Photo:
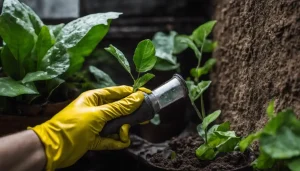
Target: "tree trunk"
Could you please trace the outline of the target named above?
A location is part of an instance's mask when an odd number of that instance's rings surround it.
[[[277,112],[288,107],[293,108],[297,115],[300,116],[300,0],[216,0],[215,13],[214,18],[218,21],[214,31],[214,39],[218,41],[219,45],[218,49],[215,51],[214,56],[218,61],[212,75],[213,84],[211,89],[213,109],[222,109],[222,120],[229,120],[232,124],[232,126],[241,136],[260,128],[266,123],[267,119],[265,110],[269,102],[273,97],[275,100],[275,107]]]

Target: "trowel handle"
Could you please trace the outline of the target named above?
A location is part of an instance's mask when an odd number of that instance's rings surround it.
[[[136,111],[129,115],[120,117],[107,122],[100,133],[100,136],[106,136],[112,134],[119,134],[119,131],[122,125],[127,124],[128,124],[132,126],[136,125],[145,121],[147,121],[153,118],[155,114],[151,104],[151,102],[148,97],[149,96],[145,96],[145,99],[140,106]]]

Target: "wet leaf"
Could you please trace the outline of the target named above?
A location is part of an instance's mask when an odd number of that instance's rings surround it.
[[[198,47],[201,46],[207,37],[211,32],[216,23],[216,22],[214,19],[213,21],[209,21],[201,25],[196,29],[193,32],[191,38],[192,36],[192,38],[196,43]]]
[[[1,79],[0,77],[0,96],[15,97],[24,94],[38,94],[38,91],[37,93],[36,88],[30,87],[25,86],[25,85],[10,78],[6,77],[2,77]]]
[[[145,85],[148,81],[155,77],[155,75],[148,73],[146,73],[146,74],[136,80],[135,81],[133,86],[134,90],[134,92],[137,92],[135,91]]]
[[[105,48],[105,50],[112,54],[125,69],[127,72],[131,74],[131,71],[130,66],[124,54],[118,49],[112,45],[108,46],[110,47]]]
[[[221,110],[218,110],[210,114],[203,119],[202,125],[202,129],[205,130],[208,126],[208,125],[217,119],[220,115],[221,114]]]
[[[195,55],[198,59],[200,59],[202,55],[195,43],[194,43],[192,39],[189,39],[191,38],[185,35],[180,35],[178,36],[177,37],[177,41],[181,42],[182,43],[186,43],[188,46],[190,48],[194,51]]]
[[[65,25],[64,23],[60,23],[62,24],[52,25],[48,25],[48,27],[50,31],[53,35],[55,37],[57,37],[62,29]]]
[[[109,87],[114,86],[116,85],[109,75],[104,72],[101,70],[93,66],[91,66],[90,65],[89,70],[94,76],[98,84],[98,87],[101,88]]]
[[[152,69],[154,66],[156,62],[157,58],[155,55],[156,51],[155,52],[155,48],[151,40],[147,39],[142,41],[137,45],[133,58],[133,60],[136,67],[136,71],[139,72],[146,72]]]
[[[182,38],[179,34],[179,36],[175,36],[174,48],[173,53],[175,54],[179,54],[181,53],[188,48],[188,44],[184,42],[182,42]]]
[[[194,83],[187,82],[187,84],[189,91],[189,95],[192,101],[193,101],[197,100],[210,85],[211,83],[211,81],[201,81],[201,82],[197,84],[199,85],[194,85]]]
[[[10,77],[16,80],[20,80],[22,77],[22,73],[24,73],[24,69],[23,67],[19,65],[18,61],[16,60],[11,52],[7,46],[6,44],[2,49],[1,54],[1,64],[2,62],[4,72]]]

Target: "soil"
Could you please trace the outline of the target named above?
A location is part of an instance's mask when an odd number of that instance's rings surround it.
[[[250,160],[248,156],[239,152],[235,152],[224,155],[218,156],[215,160],[211,161],[202,161],[196,158],[195,154],[195,150],[203,143],[202,139],[196,133],[187,137],[180,138],[178,139],[174,138],[169,142],[170,149],[176,153],[176,157],[172,159],[170,154],[166,155],[165,151],[160,151],[153,155],[148,158],[152,164],[162,168],[167,168],[167,170],[186,171],[226,171],[238,169],[243,168],[248,165]]]
[[[233,129],[240,135],[245,135],[260,128],[266,123],[267,119],[265,112],[267,105],[273,97],[275,100],[275,107],[277,111],[289,107],[293,108],[297,115],[300,116],[300,10],[300,0],[215,0],[215,11],[214,18],[217,22],[213,35],[219,46],[215,52],[213,57],[217,58],[217,63],[211,75],[212,81],[211,92],[211,97],[212,110],[221,109],[222,111],[221,119],[224,121],[230,121]]]

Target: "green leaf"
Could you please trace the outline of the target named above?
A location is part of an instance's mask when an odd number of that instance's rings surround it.
[[[36,48],[37,66],[37,70],[40,70],[40,64],[43,58],[49,49],[54,45],[55,41],[55,40],[52,39],[51,34],[47,26],[43,26],[38,37],[36,44]]]
[[[25,71],[24,70],[23,66],[20,66],[18,61],[16,60],[11,52],[7,46],[6,44],[2,49],[1,54],[1,61],[3,68],[4,72],[10,77],[16,80],[20,80]]]
[[[300,169],[300,158],[299,157],[294,159],[293,159],[289,161],[288,162],[287,164],[289,169],[292,171],[299,171]]]
[[[154,116],[150,121],[151,123],[155,125],[159,125],[161,121],[160,120],[160,115],[159,114],[155,114]]]
[[[48,27],[50,31],[53,35],[55,37],[57,37],[62,29],[65,25],[64,23],[60,23],[62,24],[54,25],[48,25]]]
[[[196,42],[197,46],[201,46],[207,37],[211,32],[216,23],[216,21],[214,20],[212,21],[210,21],[205,23],[201,25],[196,29],[193,31],[192,36],[191,36],[194,41]]]
[[[213,51],[217,48],[217,44],[218,45],[216,41],[206,40],[205,41],[205,42],[203,46],[203,52],[207,52],[208,53]]]
[[[228,137],[226,140],[218,145],[217,148],[219,152],[230,152],[234,151],[235,147],[236,147],[240,140],[240,138],[238,137]]]
[[[205,130],[208,126],[208,125],[214,121],[220,116],[221,112],[221,110],[218,110],[216,111],[211,114],[210,114],[203,119],[202,125],[202,129]]]
[[[230,122],[226,121],[228,122],[225,122],[219,125],[214,125],[208,130],[208,134],[212,133],[216,131],[225,132],[230,130]]]
[[[206,141],[207,141],[205,135],[205,131],[206,130],[202,129],[202,124],[198,124],[197,127],[197,131],[200,137],[201,137]]]
[[[110,76],[101,70],[93,66],[90,66],[89,68],[90,74],[91,72],[94,76],[99,86],[101,87],[97,86],[100,88],[102,88],[114,86],[116,85],[112,79],[111,80]]]
[[[12,79],[8,77],[3,77],[1,78],[0,79],[0,85],[1,89],[0,90],[0,96],[15,97],[24,94],[38,94],[38,93],[35,88],[25,86],[25,85]]]
[[[157,61],[154,67],[154,69],[155,69],[159,71],[166,71],[175,70],[179,68],[180,66],[179,62],[178,64],[177,62],[175,65],[170,63],[170,62],[167,61],[159,58],[157,58]]]
[[[152,41],[155,47],[155,51],[156,51],[155,55],[159,58],[165,60],[174,65],[176,64],[176,57],[173,56],[174,46],[174,42],[175,36],[178,34],[174,31],[172,31],[168,34],[166,34],[162,32],[159,32],[155,33],[155,34]]]
[[[177,37],[178,41],[182,43],[186,43],[188,46],[190,48],[194,51],[195,55],[198,59],[200,59],[202,55],[195,43],[193,42],[194,41],[187,36],[185,35],[180,35],[178,36]]]
[[[41,71],[37,71],[35,72],[29,73],[23,78],[22,83],[30,82],[35,81],[42,80],[46,80],[54,78],[60,75],[66,71],[70,65],[69,62],[69,55],[66,51],[66,47],[61,43],[56,43],[55,45],[48,50],[46,54],[43,58],[40,65]]]
[[[193,77],[198,78],[202,76],[203,75],[208,74],[211,69],[212,69],[216,62],[216,59],[215,58],[211,58],[205,62],[204,66],[197,69],[198,68],[192,68],[190,73]]]
[[[111,12],[101,13],[88,15],[77,19],[72,21],[64,26],[57,37],[57,41],[63,43],[67,50],[70,55],[70,67],[73,70],[68,70],[65,75],[72,75],[76,71],[78,71],[81,67],[83,62],[82,58],[91,54],[98,44],[104,37],[107,33],[109,29],[110,25],[112,19],[118,18],[121,13]],[[74,64],[77,67],[73,67]],[[81,61],[80,63],[77,61]]]
[[[134,63],[136,67],[136,71],[139,72],[146,72],[152,69],[154,66],[156,62],[157,58],[155,55],[156,51],[155,52],[155,48],[151,40],[147,39],[140,42],[139,43],[136,48],[135,51],[133,58]]]
[[[143,86],[150,80],[155,77],[155,75],[148,73],[146,73],[146,74],[139,78],[135,81],[133,86],[134,90],[134,92],[138,89]]]
[[[188,48],[188,44],[184,42],[182,42],[182,40],[181,36],[175,36],[174,48],[173,53],[175,54],[179,54],[181,53]]]
[[[275,116],[274,107],[275,100],[274,99],[272,100],[271,101],[268,106],[266,112],[269,118],[271,118]]]
[[[8,47],[15,58],[19,63],[23,63],[24,59],[28,56],[29,56],[34,46],[35,41],[36,37],[34,30],[27,24],[17,18],[14,17],[8,13],[5,13],[0,16],[0,34],[3,40]]]
[[[240,141],[239,146],[241,152],[243,152],[247,149],[249,145],[251,145],[253,141],[258,140],[256,139],[260,138],[262,132],[260,131],[258,131],[258,132],[250,134],[245,138]]]
[[[3,4],[2,14],[8,14],[18,19],[18,23],[19,23],[28,29],[33,29],[36,35],[38,35],[40,31],[42,26],[44,25],[43,23],[36,13],[29,7],[26,4],[22,3],[21,3],[17,0],[5,0]]]
[[[205,144],[203,144],[198,148],[196,150],[196,154],[197,158],[199,158],[201,160],[211,160],[215,158],[218,153],[217,151],[216,151],[212,148]]]
[[[130,73],[131,76],[131,71],[130,66],[124,54],[118,49],[112,45],[108,46],[110,47],[105,48],[105,50],[112,54],[125,69],[128,73]]]
[[[273,159],[268,155],[262,151],[260,149],[260,151],[259,155],[257,159],[250,164],[256,169],[267,169],[272,168],[273,164],[274,166],[275,160]]]
[[[198,85],[194,85],[194,82],[193,84],[189,83],[187,83],[187,84],[189,91],[189,95],[192,101],[194,101],[198,99],[209,86],[211,83],[211,81],[200,81],[202,82],[198,83]]]

